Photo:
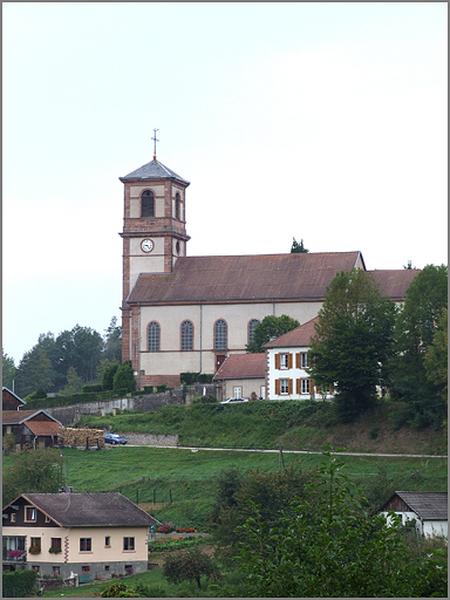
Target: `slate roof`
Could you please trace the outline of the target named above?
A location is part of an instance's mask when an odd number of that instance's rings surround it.
[[[311,340],[315,333],[315,325],[318,321],[318,317],[314,317],[314,318],[302,324],[296,328],[282,335],[275,339],[268,342],[264,345],[265,348],[294,347],[309,347],[311,344]]]
[[[87,492],[78,493],[68,492],[61,493],[26,493],[21,495],[63,527],[81,527],[85,526],[94,527],[107,526],[140,527],[148,526],[159,522],[149,515],[130,500],[118,492],[103,492],[99,493]]]
[[[228,356],[222,364],[213,378],[215,380],[261,378],[265,378],[266,370],[266,353],[249,353],[247,354],[232,354]]]
[[[118,178],[123,182],[136,181],[149,181],[157,179],[169,179],[176,180],[188,186],[189,182],[181,177],[170,169],[154,158],[152,161],[142,166],[123,177]]]
[[[407,290],[410,284],[420,271],[417,269],[402,269],[400,270],[377,270],[367,271],[374,280],[379,290],[382,295],[391,299],[400,301],[404,299]]]
[[[418,492],[396,491],[395,495],[399,496],[422,520],[448,520],[448,496],[447,492]]]
[[[177,259],[173,272],[168,274],[140,274],[127,300],[130,303],[146,304],[209,303],[240,302],[305,301],[323,300],[328,286],[338,272],[351,270],[355,265],[360,255],[359,251],[347,252],[274,254],[270,255],[212,256],[181,257]]]

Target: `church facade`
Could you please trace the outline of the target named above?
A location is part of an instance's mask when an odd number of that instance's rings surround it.
[[[313,253],[224,256],[187,256],[186,210],[188,182],[157,160],[155,155],[153,160],[120,179],[124,185],[124,222],[121,236],[123,240],[122,360],[131,360],[138,386],[166,384],[172,386],[179,384],[181,372],[192,372],[214,374],[228,355],[244,352],[256,326],[265,316],[286,314],[303,324],[317,315],[324,300],[327,287],[338,272],[359,268],[366,270],[361,251]],[[396,301],[402,301],[408,286],[417,271],[411,270],[370,271],[382,294]]]

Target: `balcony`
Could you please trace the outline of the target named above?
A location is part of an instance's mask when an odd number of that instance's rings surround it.
[[[3,536],[3,561],[10,562],[27,562],[26,541],[26,536]]]

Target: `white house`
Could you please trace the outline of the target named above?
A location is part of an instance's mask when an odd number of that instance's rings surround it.
[[[427,537],[431,537],[442,536],[448,539],[448,496],[447,492],[414,492],[396,491],[386,503],[382,507],[381,513],[387,518],[390,511],[400,516],[404,525],[415,520],[415,525],[419,533]]]
[[[329,399],[333,397],[333,389],[320,389],[314,382],[307,371],[309,364],[309,352],[311,344],[311,340],[315,333],[315,325],[319,317],[316,317],[264,345],[267,350],[267,379],[266,383],[268,399],[275,400],[289,399],[294,400],[319,399]]]

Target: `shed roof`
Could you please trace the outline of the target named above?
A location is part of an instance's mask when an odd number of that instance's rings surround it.
[[[213,379],[217,380],[236,379],[265,378],[266,368],[266,353],[248,353],[246,354],[231,354],[226,358],[218,370]]]
[[[337,273],[353,269],[360,255],[359,251],[346,252],[314,253],[298,253],[263,255],[181,257],[177,259],[173,272],[168,274],[140,274],[127,302],[132,303],[155,305],[159,304],[245,302],[305,301],[323,300],[328,286]]]
[[[67,492],[60,493],[26,493],[21,496],[45,513],[62,526],[67,527],[79,527],[88,526],[92,527],[109,526],[119,526],[140,527],[147,526],[157,523],[156,519],[149,515],[130,500],[118,492],[83,492],[79,493]]]
[[[62,424],[59,421],[44,410],[42,409],[36,409],[34,410],[22,410],[18,411],[16,410],[2,411],[2,421],[4,425],[20,424],[26,421],[29,421],[33,417],[41,413],[45,414],[48,417],[60,425]]]
[[[319,321],[317,316],[312,319],[304,323],[292,330],[282,335],[275,339],[268,342],[263,346],[266,348],[293,347],[309,347],[311,344],[311,340],[315,333],[315,324]]]
[[[414,512],[423,520],[448,520],[448,492],[419,492],[397,491],[384,506],[386,506],[395,495],[399,496],[411,509]]]
[[[127,175],[119,178],[121,182],[136,181],[147,181],[165,179],[173,179],[185,185],[189,185],[189,182],[185,180],[173,171],[154,158],[152,161],[131,172]]]
[[[52,421],[38,421],[28,420],[25,424],[28,429],[36,436],[56,436],[62,434],[62,428],[60,424],[56,422]]]

